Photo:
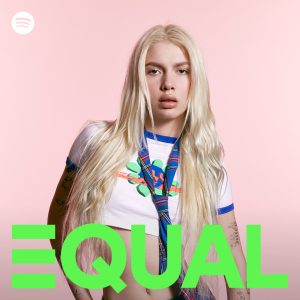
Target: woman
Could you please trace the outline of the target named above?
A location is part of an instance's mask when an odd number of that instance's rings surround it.
[[[61,244],[67,234],[77,227],[87,223],[102,223],[116,230],[123,239],[128,253],[126,267],[122,277],[127,287],[118,294],[111,287],[103,288],[103,299],[108,300],[128,299],[133,300],[206,299],[216,299],[217,293],[213,284],[205,277],[201,277],[196,288],[189,290],[181,289],[181,283],[203,225],[219,223],[223,226],[242,279],[246,282],[245,260],[238,233],[230,191],[230,186],[223,161],[224,150],[217,136],[214,117],[210,107],[209,96],[209,88],[201,56],[191,36],[179,26],[171,24],[165,26],[159,25],[149,29],[138,41],[131,56],[121,98],[121,113],[115,121],[108,122],[89,122],[83,129],[75,140],[68,155],[65,169],[56,190],[49,212],[48,223],[56,225],[58,238],[51,241],[59,262]],[[160,274],[165,270],[167,247],[162,232],[170,223],[182,225],[182,271],[178,281],[168,288],[157,290],[148,289],[136,283],[131,272],[130,228],[132,224],[145,224],[145,240],[147,249],[146,264],[149,273]],[[100,255],[109,263],[111,258],[109,247],[100,239],[89,239],[83,243],[78,252],[79,265],[87,272],[91,271],[91,262]],[[248,289],[232,289],[227,286],[228,299],[250,299],[250,294]],[[79,287],[67,280],[76,299],[92,299],[90,291]],[[164,219],[157,205],[158,201],[164,201]]]

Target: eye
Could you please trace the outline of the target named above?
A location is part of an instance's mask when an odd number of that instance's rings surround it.
[[[153,72],[157,72],[160,70],[155,69],[151,69],[147,71],[147,74],[151,74],[155,75],[158,74]]]
[[[188,74],[189,72],[189,70],[185,69],[181,69],[179,70],[181,74]],[[181,72],[182,71],[184,72]]]

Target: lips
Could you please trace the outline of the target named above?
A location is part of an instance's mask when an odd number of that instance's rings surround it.
[[[162,96],[159,100],[160,104],[158,105],[163,109],[172,109],[176,107],[177,106],[177,102],[178,102],[176,98],[172,96],[164,95],[166,96]]]
[[[171,96],[163,96],[158,100],[161,102],[177,102],[177,99],[175,97]]]

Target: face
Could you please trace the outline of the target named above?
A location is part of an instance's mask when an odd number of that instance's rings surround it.
[[[149,49],[146,57],[145,70],[146,78],[151,99],[152,110],[155,123],[159,123],[176,119],[179,121],[183,122],[187,105],[187,99],[190,86],[190,66],[187,54],[173,43],[165,41],[153,44]]]

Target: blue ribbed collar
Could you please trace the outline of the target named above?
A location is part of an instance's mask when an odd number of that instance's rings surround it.
[[[168,143],[173,144],[175,143],[177,138],[175,137],[168,136],[157,134],[156,135],[158,141]],[[154,141],[154,134],[152,132],[148,131],[144,128],[144,133],[146,138],[153,139]]]

